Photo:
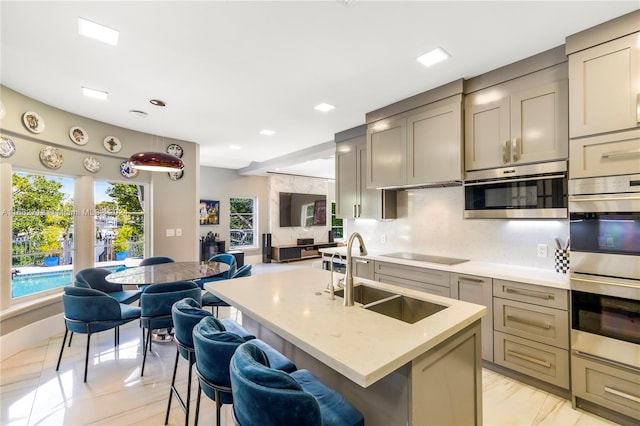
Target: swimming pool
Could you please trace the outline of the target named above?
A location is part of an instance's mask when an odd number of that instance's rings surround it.
[[[63,271],[47,272],[24,274],[16,275],[12,280],[12,286],[11,297],[15,298],[69,285],[73,283],[73,274],[72,270],[67,270]],[[103,268],[114,272],[127,267],[124,265],[113,265]]]

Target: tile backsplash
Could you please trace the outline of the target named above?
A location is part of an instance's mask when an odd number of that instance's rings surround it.
[[[463,187],[436,188],[407,190],[398,192],[398,219],[387,221],[365,220],[361,219],[348,221],[347,226],[348,233],[356,231],[362,234],[368,249],[378,252],[408,251],[412,252],[470,259],[474,260],[548,269],[554,269],[553,252],[555,248],[554,238],[558,237],[562,241],[566,241],[569,231],[569,220],[511,220],[463,219],[464,191]],[[537,257],[537,244],[547,244],[549,255],[545,258]]]

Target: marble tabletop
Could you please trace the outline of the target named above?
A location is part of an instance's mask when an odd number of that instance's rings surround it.
[[[412,324],[407,323],[364,309],[359,306],[345,307],[341,298],[336,297],[333,301],[325,290],[330,279],[331,272],[314,268],[304,268],[231,280],[206,283],[205,289],[241,310],[247,316],[348,378],[362,387],[367,387],[394,371],[481,318],[486,312],[486,307],[426,293],[358,278],[355,281],[446,306],[448,308]]]
[[[183,262],[174,262],[136,267],[113,273],[107,275],[105,279],[109,282],[117,284],[139,285],[144,284],[161,284],[186,280],[192,280],[210,277],[229,270],[229,265],[219,262],[206,262],[187,261]]]

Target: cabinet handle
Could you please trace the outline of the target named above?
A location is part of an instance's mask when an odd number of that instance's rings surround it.
[[[546,300],[551,300],[555,297],[551,294],[544,294],[540,293],[530,292],[523,290],[508,287],[504,287],[504,292],[509,293],[518,294],[531,297],[538,298]]]
[[[640,149],[636,149],[634,150],[614,151],[601,154],[601,158],[604,159],[611,159],[620,157],[635,156],[640,154]]]
[[[355,258],[355,262],[358,263],[364,264],[368,264],[369,262],[368,260],[356,259]]]
[[[515,138],[513,139],[512,140],[512,152],[513,162],[517,162],[520,158],[520,138]]]
[[[516,317],[518,316],[507,315],[505,319],[520,323],[533,326],[544,329],[550,329],[551,325],[547,323],[543,323],[530,320],[524,318]]]
[[[357,206],[355,203],[353,206],[353,217],[356,218],[357,218]]]
[[[604,388],[605,392],[624,398],[633,401],[637,403],[640,403],[640,397],[626,393],[622,391],[606,386]]]
[[[511,144],[509,140],[504,141],[503,152],[503,163],[508,164],[510,161],[511,156],[511,152],[510,148]]]
[[[637,123],[640,123],[640,93],[638,93],[636,99],[636,117]]]
[[[361,215],[361,205],[359,204],[357,204],[357,217],[360,217]]]
[[[484,283],[484,280],[475,278],[467,277],[459,277],[459,281],[463,281],[475,283]]]
[[[516,352],[511,350],[507,350],[508,354],[513,356],[536,364],[547,368],[551,368],[552,364],[546,361],[531,357],[527,355]]]

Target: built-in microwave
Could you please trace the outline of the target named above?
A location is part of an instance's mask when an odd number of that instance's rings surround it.
[[[541,218],[556,219],[568,217],[567,178],[567,161],[559,161],[510,167],[498,169],[484,170],[468,172],[464,183],[465,203],[464,218],[487,219],[537,219]]]

